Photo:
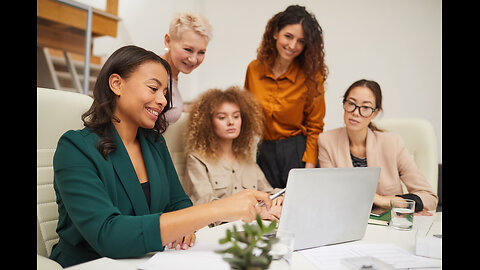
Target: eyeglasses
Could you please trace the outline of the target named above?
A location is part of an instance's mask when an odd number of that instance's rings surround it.
[[[374,108],[366,106],[358,106],[354,103],[350,101],[343,101],[343,107],[346,112],[353,113],[358,107],[359,109],[359,113],[361,116],[366,118],[371,116],[378,108]]]

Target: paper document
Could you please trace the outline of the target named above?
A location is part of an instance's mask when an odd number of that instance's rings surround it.
[[[353,244],[351,245],[339,245],[325,246],[299,251],[304,256],[321,269],[345,269],[345,266],[341,262],[342,259],[347,258],[365,256],[371,256],[391,265],[396,269],[403,268],[409,268],[442,267],[442,260],[432,259],[416,256],[404,249],[392,244]]]
[[[214,250],[222,249],[224,248],[216,244],[202,243],[197,242],[194,247],[190,248],[187,250],[166,250],[163,252],[158,252],[147,261],[137,266],[138,268],[143,270],[164,269],[197,269],[230,270],[230,265],[222,259],[222,255],[214,252]]]

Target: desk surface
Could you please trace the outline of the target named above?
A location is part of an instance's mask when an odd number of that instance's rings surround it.
[[[414,254],[415,252],[415,234],[429,235],[439,233],[441,234],[442,212],[433,214],[435,216],[415,216],[414,221],[414,226],[412,231],[399,231],[390,227],[368,224],[365,235],[361,240],[338,245],[350,245],[371,243],[378,244],[392,243]],[[67,268],[73,270],[108,269],[129,270],[135,270],[139,264],[145,262],[156,253],[150,253],[139,258],[114,260],[109,258],[103,258]],[[212,228],[205,227],[201,229],[196,233],[197,239],[197,243],[206,243],[217,244],[219,238],[224,237],[226,229],[232,227],[235,223],[240,229],[242,222],[237,221]],[[299,269],[319,269],[299,252],[294,252],[292,258],[292,270]],[[440,226],[432,226],[433,223]],[[431,231],[433,227],[437,231]]]

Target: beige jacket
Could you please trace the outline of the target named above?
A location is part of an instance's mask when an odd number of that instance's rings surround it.
[[[205,203],[226,197],[246,189],[252,189],[266,192],[272,194],[281,189],[273,189],[266,179],[263,173],[259,167],[254,161],[248,162],[240,162],[236,161],[232,166],[226,162],[220,159],[215,161],[208,160],[195,153],[192,153],[187,156],[185,176],[182,185],[185,191],[192,201],[194,205]]]
[[[398,195],[403,194],[401,182],[404,183],[409,193],[413,193],[420,197],[424,205],[424,209],[429,210],[436,209],[438,201],[438,196],[434,194],[431,187],[421,172],[408,152],[401,137],[393,133],[372,131],[368,129],[366,144],[366,149],[367,165],[370,167],[380,167],[381,171],[376,193],[380,195]],[[348,135],[345,127],[342,127],[321,133],[318,138],[319,156],[320,168],[337,167],[353,167],[350,152]]]

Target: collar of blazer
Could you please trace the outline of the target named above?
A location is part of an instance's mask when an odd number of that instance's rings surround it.
[[[339,164],[337,164],[337,167],[353,167],[352,161],[350,155],[350,150],[348,134],[345,126],[341,131],[338,138],[338,153],[341,153],[341,158]],[[367,163],[368,167],[373,167],[378,166],[378,156],[376,148],[377,148],[376,135],[369,127],[367,132],[366,147],[366,151]]]
[[[127,151],[120,137],[113,124],[112,123],[115,141],[117,149],[109,154],[115,171],[134,208],[135,215],[139,216],[142,215],[150,214],[150,211],[140,183],[133,166]],[[145,154],[148,152],[148,156],[152,156],[146,145],[146,140],[143,135],[143,132],[138,132],[139,141],[140,141],[149,179],[154,178],[150,175],[152,171],[148,169],[152,167],[148,165],[151,158],[147,158]],[[153,192],[154,188],[151,181],[151,189]],[[151,202],[153,206],[153,200]]]

